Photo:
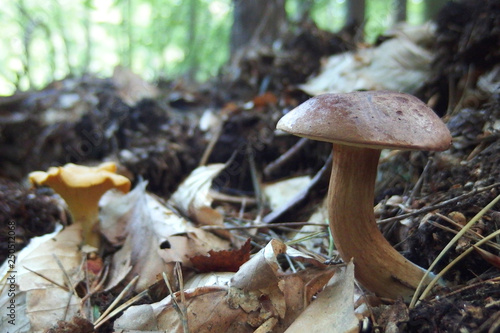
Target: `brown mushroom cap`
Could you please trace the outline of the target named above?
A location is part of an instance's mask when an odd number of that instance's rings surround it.
[[[430,107],[414,96],[392,91],[365,91],[343,94],[325,94],[314,97],[303,103],[281,118],[276,128],[295,135],[321,141],[379,149],[386,148],[410,150],[421,150],[440,151],[445,150],[451,145],[451,135],[446,126]]]

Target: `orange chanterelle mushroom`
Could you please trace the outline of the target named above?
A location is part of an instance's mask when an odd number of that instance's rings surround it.
[[[443,151],[451,145],[451,135],[446,126],[436,114],[420,100],[413,96],[391,91],[367,91],[342,94],[324,94],[310,99],[288,113],[277,124],[278,129],[303,137],[333,143],[333,165],[328,196],[330,226],[335,244],[344,262],[354,258],[356,278],[363,286],[380,296],[395,298],[403,296],[406,300],[413,294],[424,274],[424,270],[410,262],[392,247],[378,229],[373,212],[374,190],[379,158],[382,149]]]
[[[29,180],[34,184],[39,186],[42,185],[50,187],[64,199],[67,204],[74,223],[81,223],[83,230],[85,243],[93,246],[98,247],[100,243],[100,235],[96,230],[98,218],[98,203],[102,195],[107,191],[114,188],[126,193],[130,190],[131,184],[130,180],[123,176],[116,174],[116,165],[111,162],[107,162],[95,167],[90,167],[77,165],[69,163],[62,167],[52,167],[46,172],[36,171],[29,174]]]

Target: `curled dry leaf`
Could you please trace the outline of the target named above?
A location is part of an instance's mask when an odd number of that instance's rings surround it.
[[[311,304],[300,315],[291,325],[286,331],[286,333],[301,333],[305,331],[312,333],[318,333],[329,332],[336,333],[359,332],[359,321],[355,315],[354,306],[354,265],[352,260],[346,267],[342,269],[333,277],[325,288]]]
[[[146,182],[140,182],[131,193],[107,192],[100,202],[101,208],[100,217],[102,230],[109,240],[118,244],[125,238],[122,248],[114,254],[110,273],[111,279],[106,288],[111,288],[124,279],[129,279],[138,273],[139,279],[136,286],[136,290],[143,290],[158,280],[161,273],[165,271],[169,277],[175,262],[181,262],[184,267],[191,267],[190,257],[207,253],[211,250],[229,249],[229,243],[210,233],[194,227],[187,221],[173,212],[151,195],[146,192]],[[115,226],[119,232],[113,232]]]
[[[190,259],[197,271],[201,273],[208,272],[236,272],[242,264],[246,262],[250,259],[251,240],[250,237],[240,249],[216,251],[211,250],[208,252],[208,256],[202,255],[195,256]]]
[[[317,95],[327,92],[348,92],[362,90],[393,90],[410,93],[415,92],[430,75],[430,65],[432,61],[432,53],[423,46],[428,41],[433,38],[434,27],[428,24],[420,27],[416,30],[407,32],[403,30],[394,38],[389,39],[375,47],[361,49],[354,52],[347,52],[331,56],[322,68],[321,73],[299,87],[311,95]],[[406,29],[411,28],[407,25]]]
[[[190,289],[183,292],[186,302],[179,306],[187,308],[185,321],[190,332],[283,332],[309,303],[313,295],[320,291],[334,274],[334,268],[324,265],[310,257],[288,247],[280,241],[273,240],[266,247],[244,264],[232,278],[230,287],[213,286]],[[142,305],[129,308],[115,323],[115,330],[138,330],[144,332],[149,329],[164,330],[171,332],[183,332],[183,321],[173,304],[171,295],[161,301],[150,305]],[[287,274],[281,270],[277,257],[289,252],[293,258],[303,260],[313,265],[298,273]],[[176,292],[174,296],[179,304],[181,301],[181,292]],[[137,324],[131,319],[138,318],[148,318]]]
[[[8,267],[2,267],[2,276],[6,277],[2,283],[2,294],[0,298],[0,304],[9,304],[12,296],[8,294],[10,288],[15,287],[15,301],[16,309],[14,318],[15,326],[2,321],[2,331],[19,332],[41,332],[51,327],[56,321],[68,319],[76,315],[80,307],[80,298],[73,294],[57,261],[59,261],[70,279],[72,284],[76,284],[80,279],[76,274],[83,258],[79,248],[83,240],[81,224],[74,224],[60,231],[34,239],[31,244],[19,253],[15,265],[15,270]]]
[[[223,216],[217,211],[211,207],[213,200],[209,192],[213,180],[224,168],[226,164],[211,164],[213,165],[201,166],[192,171],[190,175],[184,180],[170,199],[173,204],[182,212],[197,222],[206,225],[223,225]]]

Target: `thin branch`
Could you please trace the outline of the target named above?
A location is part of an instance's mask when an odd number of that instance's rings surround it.
[[[124,297],[135,284],[139,278],[139,277],[140,276],[136,275],[115,299],[112,303],[105,311],[94,323],[94,327],[97,327],[101,325],[104,320],[107,320],[107,316]]]
[[[386,223],[403,220],[403,219],[430,212],[434,210],[442,208],[454,203],[456,203],[462,200],[470,197],[474,195],[500,186],[500,183],[496,183],[491,185],[480,188],[476,188],[472,190],[457,197],[447,200],[441,202],[437,204],[425,207],[414,211],[410,213],[400,215],[384,219],[378,220],[377,223],[380,224]]]

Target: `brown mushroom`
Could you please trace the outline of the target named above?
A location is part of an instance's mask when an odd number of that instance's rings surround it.
[[[125,193],[129,191],[131,186],[130,180],[123,176],[116,174],[116,165],[111,162],[107,162],[95,167],[90,167],[72,164],[67,164],[62,167],[52,167],[46,172],[36,171],[29,174],[29,181],[35,185],[44,185],[50,187],[64,199],[72,216],[73,222],[82,224],[84,236],[84,240],[87,244],[98,247],[100,243],[100,236],[95,230],[98,219],[98,203],[102,195],[107,191],[114,188]]]
[[[324,94],[310,99],[283,116],[277,125],[278,129],[303,137],[333,143],[333,165],[328,196],[330,226],[335,244],[344,262],[354,258],[356,278],[364,287],[380,296],[394,298],[402,296],[407,299],[413,294],[424,274],[424,270],[406,259],[390,245],[378,229],[373,212],[374,192],[379,157],[382,149],[443,151],[451,145],[451,135],[446,126],[436,114],[420,100],[411,95],[390,91],[367,91],[342,94]]]

